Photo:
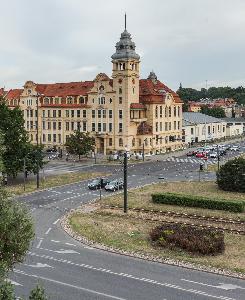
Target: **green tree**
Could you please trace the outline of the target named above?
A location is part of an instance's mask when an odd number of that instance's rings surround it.
[[[15,200],[9,197],[7,193],[0,188],[0,266],[1,276],[3,279],[7,272],[12,269],[13,265],[17,263],[22,262],[29,248],[30,243],[34,236],[33,222],[31,217],[29,213],[26,208]]]
[[[201,113],[205,113],[204,114],[218,118],[224,118],[226,116],[225,113],[224,109],[220,107],[216,107],[210,108],[207,106],[203,106],[201,109]]]
[[[0,286],[0,300],[15,300],[15,297],[13,285],[9,282],[8,281],[4,281]]]
[[[67,151],[71,154],[74,154],[79,156],[79,161],[81,155],[87,155],[90,151],[94,150],[95,143],[94,138],[89,136],[89,133],[85,133],[81,132],[78,130],[77,129],[74,133],[69,136],[65,145],[67,147]]]
[[[39,285],[37,285],[31,292],[29,298],[29,300],[45,300],[49,299],[45,296],[45,292],[43,287]]]
[[[245,159],[241,157],[240,157],[229,161],[222,166],[221,166],[219,171],[217,173],[217,183],[219,187],[223,190],[229,191],[244,192],[245,192]]]

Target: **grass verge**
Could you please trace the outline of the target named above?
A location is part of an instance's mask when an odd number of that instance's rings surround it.
[[[152,247],[149,238],[149,233],[153,227],[159,225],[159,221],[148,221],[134,218],[130,213],[126,216],[121,212],[109,212],[100,208],[100,204],[104,204],[123,205],[123,195],[112,195],[103,199],[98,205],[98,209],[94,211],[87,213],[79,211],[71,215],[69,219],[70,226],[74,231],[90,240],[112,247],[132,252],[138,252],[150,256],[155,256],[163,258],[170,258],[192,263],[240,272],[245,274],[245,236],[225,233],[225,252],[222,254],[211,256],[196,255],[180,250],[160,249]],[[240,201],[245,199],[245,194],[228,192],[219,190],[214,182],[177,182],[175,183],[161,183],[140,188],[136,190],[129,191],[128,196],[128,201],[129,207],[139,207],[147,209],[155,209],[165,211],[171,210],[176,212],[191,213],[209,216],[228,218],[237,218],[245,220],[245,213],[233,213],[224,211],[210,210],[198,208],[194,208],[182,207],[152,203],[150,195],[154,192],[173,192],[186,194],[199,195],[217,199],[225,199],[235,201]]]
[[[47,180],[40,180],[40,189],[51,188],[49,187],[60,186],[66,184],[74,183],[80,181],[92,178],[103,176],[107,175],[102,173],[97,172],[91,173],[77,173],[73,172],[75,173],[70,173],[54,176],[50,176],[45,179]],[[6,187],[6,190],[10,193],[16,195],[21,195],[30,192],[36,191],[36,180],[32,180],[26,183],[25,192],[23,184],[19,184],[11,186]]]

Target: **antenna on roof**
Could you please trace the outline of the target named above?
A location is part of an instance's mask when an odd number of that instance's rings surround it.
[[[125,13],[125,31],[126,29],[126,11]]]

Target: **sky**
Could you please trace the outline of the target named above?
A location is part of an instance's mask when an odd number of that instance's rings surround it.
[[[124,13],[127,12],[127,29],[131,34],[136,46],[136,51],[141,57],[141,78],[146,78],[153,69],[159,80],[176,91],[181,81],[183,87],[202,88],[207,86],[245,86],[245,0],[239,0],[95,0],[86,1],[82,0],[0,0],[1,9],[0,26],[0,87],[11,88],[21,88],[28,79],[38,83],[48,83],[93,80],[99,72],[103,72],[111,76],[112,71],[111,56],[115,51],[115,45],[124,29]]]

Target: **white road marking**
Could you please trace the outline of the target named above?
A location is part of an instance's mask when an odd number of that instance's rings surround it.
[[[203,283],[199,282],[197,282],[185,279],[180,279],[183,281],[184,281],[197,284],[201,285],[215,288],[220,289],[228,290],[241,289],[245,289],[245,288],[235,285],[231,284],[219,283],[221,284],[217,286]]]
[[[76,247],[76,245],[71,243],[66,243],[68,242],[64,243],[69,246],[72,246]]]
[[[19,286],[23,286],[23,285],[10,279],[7,279],[6,281],[11,283],[12,285]]]
[[[55,240],[51,240],[51,242],[58,243],[60,243],[60,241]]]
[[[58,219],[52,223],[55,225],[59,222],[59,220],[61,219]]]
[[[47,264],[37,263],[36,264],[36,265],[23,264],[26,266],[32,267],[35,268],[44,268],[46,267],[51,268],[55,268]]]
[[[52,228],[50,227],[45,233],[45,235],[48,235]]]
[[[222,296],[218,296],[209,294],[205,292],[193,289],[188,289],[172,284],[164,282],[158,282],[154,280],[146,278],[141,278],[125,273],[120,273],[114,272],[108,269],[101,268],[97,268],[93,266],[85,264],[79,264],[69,261],[61,259],[54,258],[46,255],[41,255],[31,252],[27,253],[32,256],[35,256],[51,260],[58,262],[64,263],[75,266],[94,270],[97,271],[109,273],[113,275],[117,275],[117,276],[130,278],[134,280],[142,281],[146,282],[150,284],[155,284],[161,286],[167,287],[179,290],[186,292],[202,295],[212,298],[216,299],[229,300],[235,300],[237,299]],[[56,251],[51,251],[54,252]]]
[[[65,286],[66,286],[77,289],[85,291],[91,293],[95,294],[109,298],[119,300],[126,300],[126,299],[118,297],[103,293],[93,290],[85,288],[78,286],[77,286],[67,283],[55,280],[50,278],[44,277],[37,275],[32,274],[28,274],[22,271],[18,270],[14,270],[14,272],[25,276],[32,277],[40,279],[47,281],[48,281]]]
[[[39,241],[36,248],[40,248],[40,247],[42,243],[43,239],[39,239],[41,240]]]

